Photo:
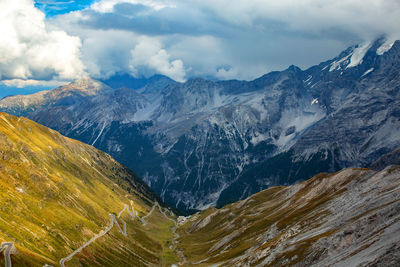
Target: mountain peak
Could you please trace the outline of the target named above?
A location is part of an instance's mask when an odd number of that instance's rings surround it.
[[[299,68],[299,67],[292,64],[292,65],[289,66],[287,70],[290,71],[297,72],[302,70]]]
[[[84,77],[76,80],[64,86],[59,87],[54,90],[61,92],[74,91],[76,91],[82,93],[86,95],[93,95],[97,94],[102,91],[108,91],[113,89],[99,81],[93,79],[89,77]]]

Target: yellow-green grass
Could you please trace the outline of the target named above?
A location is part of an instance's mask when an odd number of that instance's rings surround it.
[[[19,253],[12,256],[12,261],[20,266],[40,266],[46,263],[57,266],[59,260],[69,254],[102,230],[106,229],[110,222],[109,213],[117,214],[127,204],[132,203],[134,208],[142,215],[148,213],[156,198],[153,192],[139,180],[135,174],[113,160],[109,155],[83,143],[64,137],[56,132],[22,117],[18,118],[4,113],[0,113],[0,241],[14,242]],[[163,261],[162,256],[168,256],[168,261],[173,261],[173,254],[165,249],[166,240],[171,237],[170,221],[163,217],[156,217],[157,223],[146,226],[152,231],[148,233],[139,221],[129,219],[125,213],[122,217],[127,223],[128,236],[124,237],[114,228],[105,236],[100,238],[65,265],[75,266],[79,263],[85,266],[119,266],[152,265],[159,266]]]
[[[166,220],[165,216],[159,212],[157,208],[155,210],[150,216],[146,218],[147,223],[144,227],[143,231],[150,236],[152,240],[157,240],[160,242],[162,251],[162,260],[163,266],[169,266],[174,263],[178,263],[178,259],[174,252],[171,248],[171,241],[174,237],[173,231],[175,227],[174,221]],[[172,219],[177,219],[173,217],[169,217]]]

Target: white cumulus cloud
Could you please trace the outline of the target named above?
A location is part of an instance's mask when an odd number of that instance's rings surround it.
[[[101,1],[96,1],[96,2],[92,4],[91,9],[101,13],[112,12],[114,8],[114,6],[120,3],[139,4],[147,6],[153,8],[157,10],[168,7],[173,7],[172,1],[168,1],[140,0],[103,0]]]
[[[184,81],[186,75],[184,66],[183,61],[179,59],[171,60],[170,56],[166,50],[162,48],[162,43],[158,40],[154,38],[146,37],[141,37],[139,42],[131,52],[132,57],[130,66],[132,73],[138,76],[143,68],[146,69],[148,68],[154,70],[159,73],[168,76],[177,81]]]
[[[81,42],[79,37],[70,36],[64,30],[49,30],[46,25],[45,17],[43,13],[34,7],[34,0],[0,0],[0,79],[40,79],[44,80],[59,79],[73,79],[81,76],[84,72],[84,66],[80,59],[80,52]]]
[[[34,80],[30,79],[26,80],[20,79],[13,79],[9,80],[4,80],[0,82],[0,84],[3,84],[10,87],[22,88],[30,86],[39,86],[56,87],[67,84],[65,83],[67,82],[52,80],[48,81]]]

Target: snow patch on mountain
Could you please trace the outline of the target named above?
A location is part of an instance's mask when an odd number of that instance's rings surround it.
[[[306,80],[302,81],[308,85],[309,85],[313,82],[311,81],[313,77],[311,76],[313,75],[309,75]]]
[[[339,70],[343,69],[343,66],[347,66],[348,62],[349,64],[349,59],[352,54],[350,54],[344,57],[339,60],[335,61],[331,63],[331,68],[330,66],[329,72],[331,72],[335,70]]]
[[[347,66],[346,69],[349,68],[354,67],[361,64],[365,55],[372,45],[373,44],[369,42],[358,46],[354,49],[351,57],[350,62]]]
[[[369,69],[363,73],[364,74],[360,77],[363,77],[370,73],[374,71],[374,68],[371,68]]]
[[[377,49],[376,54],[378,55],[382,55],[390,50],[394,44],[394,41],[390,40],[387,40]]]

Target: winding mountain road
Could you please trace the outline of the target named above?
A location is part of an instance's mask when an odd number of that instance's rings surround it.
[[[122,235],[127,236],[127,231],[126,222],[120,218],[120,220],[123,224],[123,229],[116,218],[114,214],[109,214],[110,218],[110,223],[108,227],[104,230],[99,233],[70,254],[63,258],[59,262],[61,267],[65,267],[65,262],[71,260],[74,256],[99,238],[106,234],[116,225]],[[157,206],[161,214],[166,218],[174,222],[175,226],[174,230],[176,230],[177,223],[174,219],[170,218],[166,215],[167,209],[162,210],[162,209],[158,202],[155,202],[152,208],[149,213],[141,218],[138,215],[137,211],[130,209],[129,205],[125,204],[123,209],[117,214],[118,220],[125,210],[129,214],[131,219],[133,219],[136,217],[141,221],[143,225],[147,224],[145,220],[151,215]],[[4,250],[5,262],[5,267],[12,267],[12,264],[10,254],[16,253],[16,248],[12,242],[3,242],[0,248],[0,252]],[[46,264],[43,266],[51,266]]]
[[[1,244],[0,251],[0,252],[4,250],[5,264],[6,267],[11,267],[12,265],[10,254],[16,253],[15,252],[16,250],[14,244],[11,242],[4,242]]]
[[[68,261],[74,256],[78,253],[82,251],[82,249],[83,249],[99,238],[103,236],[109,232],[112,228],[114,224],[114,221],[116,221],[115,216],[114,214],[109,214],[110,216],[110,224],[106,230],[102,231],[98,234],[90,239],[89,241],[85,243],[80,247],[64,258],[61,259],[59,263],[60,263],[61,267],[65,267],[65,262]],[[119,225],[118,223],[119,230],[122,231]]]
[[[77,253],[81,252],[84,248],[88,246],[96,240],[106,234],[113,228],[114,224],[116,225],[122,235],[127,236],[126,222],[124,220],[120,219],[123,225],[123,230],[121,227],[116,218],[114,214],[109,214],[110,218],[110,223],[108,227],[92,238],[70,254],[64,258],[61,259],[59,263],[60,263],[61,267],[65,267],[65,262],[71,260]],[[136,217],[141,221],[143,225],[147,224],[145,220],[147,218],[151,215],[157,205],[161,214],[162,214],[168,219],[174,222],[175,226],[177,225],[175,220],[171,219],[164,213],[169,209],[162,210],[162,209],[158,202],[155,202],[152,208],[148,214],[141,218],[139,217],[137,212],[132,207],[132,211],[129,206],[130,205],[125,204],[123,209],[118,213],[117,218],[121,218],[120,217],[124,211],[127,211],[132,220]],[[11,267],[11,265],[6,265],[6,267]]]

